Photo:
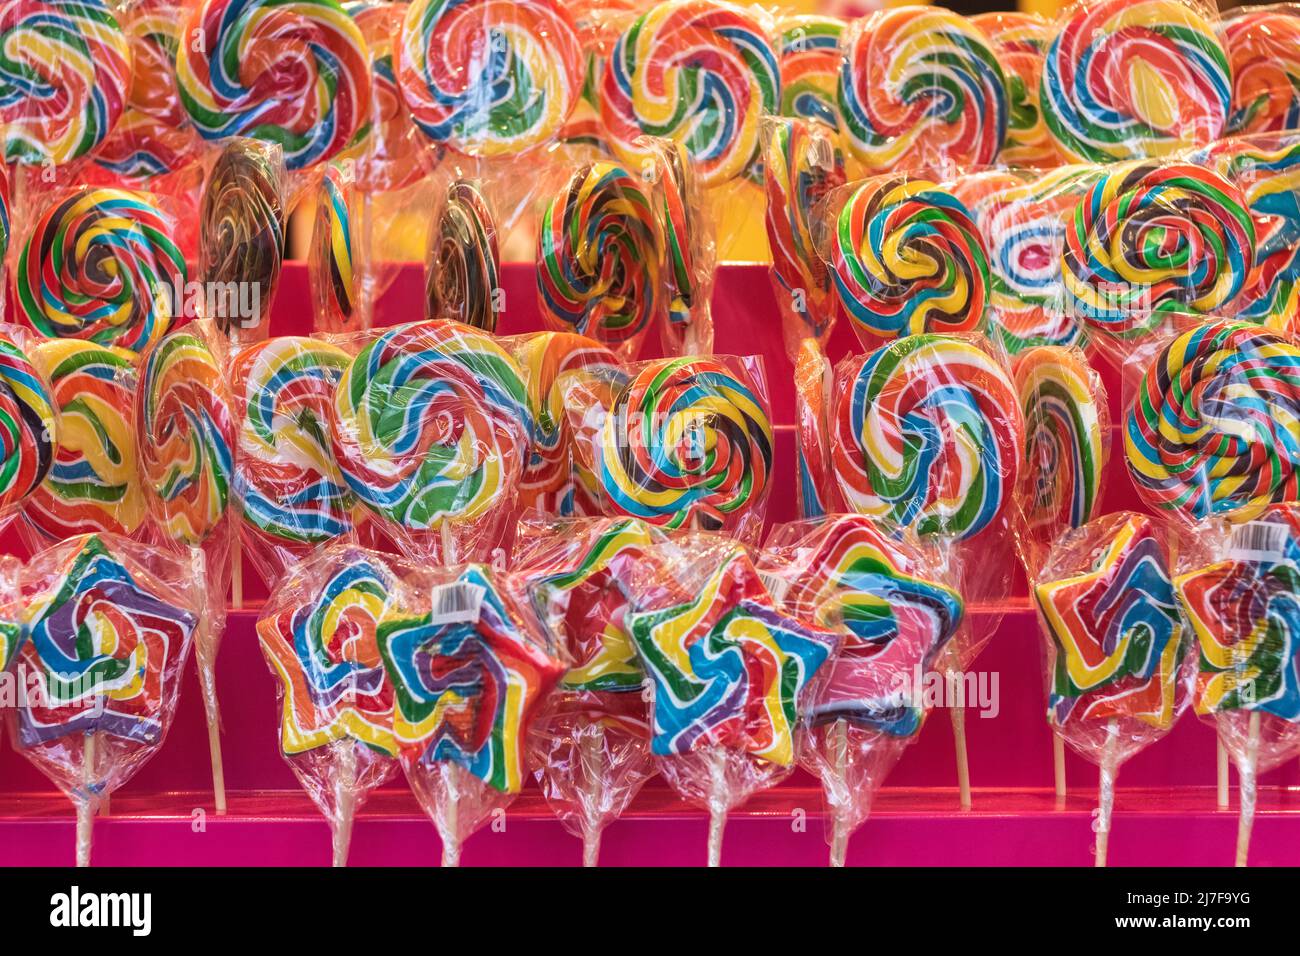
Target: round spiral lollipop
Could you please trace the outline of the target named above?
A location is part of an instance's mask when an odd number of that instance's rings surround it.
[[[852,510],[927,534],[972,538],[1002,515],[1013,493],[1024,454],[1024,423],[1014,385],[996,361],[976,346],[959,338],[919,333],[887,344],[837,376],[836,397],[831,413],[831,457],[839,486]]]
[[[4,127],[5,161],[32,165],[65,164],[86,154],[104,140],[123,113],[131,84],[131,53],[128,41],[111,8],[102,0],[2,0],[0,8],[0,122]]]
[[[1139,335],[1156,323],[1163,312],[1174,311],[1208,314],[1233,304],[1254,265],[1255,227],[1241,190],[1213,171],[1187,162],[1146,161],[1117,167],[1096,181],[1077,208],[1065,238],[1062,260],[1066,308],[1097,329],[1120,335]]]
[[[448,320],[408,324],[385,332],[361,351],[339,380],[330,415],[335,457],[347,483],[364,504],[405,530],[439,529],[444,521],[458,522],[476,519],[513,494],[524,469],[528,440],[533,430],[522,369],[489,335]]]
[[[432,140],[466,154],[488,156],[518,153],[551,140],[559,132],[582,92],[583,60],[571,14],[560,0],[414,0],[409,7],[397,45],[396,78],[414,122]]]
[[[1255,10],[1243,9],[1221,24],[1218,32],[1227,52],[1232,74],[1232,97],[1227,129],[1228,133],[1252,133],[1300,129],[1300,13],[1293,7],[1278,7],[1273,9]]]
[[[1211,23],[1184,0],[1103,0],[1077,6],[1048,48],[1040,85],[1040,104],[1047,127],[1067,159],[1101,163],[1168,154],[1218,139],[1224,130],[1230,103],[1230,71],[1227,57]]]
[[[201,544],[217,527],[226,513],[232,476],[235,433],[224,373],[203,339],[187,328],[168,334],[145,357],[136,394],[135,417],[141,476],[150,497],[154,517],[168,538],[189,545]]]
[[[1006,78],[987,37],[976,27],[955,12],[933,7],[908,7],[877,12],[854,25],[846,36],[838,86],[838,99],[843,128],[853,155],[873,174],[901,168],[936,167],[942,169],[992,163],[1003,145],[1008,125],[1008,92]]]
[[[50,473],[26,504],[23,514],[30,525],[52,542],[86,533],[101,532],[129,535],[136,531],[145,515],[145,503],[138,478],[133,405],[138,357],[130,351],[77,340],[58,340],[39,343],[33,348],[32,360],[48,377],[60,419],[58,447]]]
[[[846,23],[838,17],[819,15],[796,15],[782,18],[777,24],[778,48],[782,92],[780,113],[785,116],[817,119],[836,129],[839,124],[839,110],[837,100],[837,88],[841,57],[839,45]]]
[[[538,233],[537,280],[540,307],[545,320],[554,329],[575,331],[610,345],[632,341],[648,328],[659,307],[660,253],[654,206],[643,180],[617,164],[597,161],[576,171],[564,191],[548,204]]]
[[[846,200],[836,216],[829,258],[836,292],[860,334],[888,338],[923,332],[963,332],[983,329],[990,278],[985,244],[969,210],[954,195],[927,181],[879,176],[858,186]]]
[[[1043,120],[1039,104],[1039,90],[1046,49],[1052,37],[1052,26],[1044,19],[1034,14],[1016,13],[989,13],[973,16],[970,21],[988,37],[1006,78],[1008,93],[1008,126],[1006,140],[998,157],[1000,161],[1015,166],[1044,167],[1058,165],[1060,156]]]
[[[1212,321],[1184,333],[1160,352],[1145,373],[1125,424],[1125,451],[1129,472],[1140,495],[1151,506],[1194,522],[1214,514],[1237,512],[1246,518],[1270,502],[1295,501],[1300,493],[1300,343],[1293,336],[1241,322]]]
[[[181,102],[195,127],[206,140],[245,136],[281,144],[289,170],[305,169],[335,156],[364,134],[370,119],[370,59],[361,31],[337,0],[299,0],[289,5],[276,0],[202,0],[194,8],[182,34],[176,62],[176,78]]]
[[[680,339],[685,337],[685,329],[692,320],[692,311],[700,291],[697,270],[701,258],[699,221],[693,207],[698,202],[689,155],[680,144],[670,141],[660,152],[661,175],[658,192],[662,200],[660,222],[668,298],[666,309],[670,332]]]
[[[764,498],[773,463],[773,429],[759,388],[714,358],[664,359],[646,364],[617,395],[604,420],[599,440],[596,476],[601,491],[615,513],[633,516],[667,528],[697,527],[715,531],[729,525]]]
[[[621,35],[601,75],[600,113],[612,146],[625,163],[635,166],[646,154],[636,140],[644,134],[671,138],[686,145],[701,183],[707,187],[724,183],[747,172],[758,151],[760,118],[779,111],[781,77],[777,58],[760,23],[741,8],[715,0],[669,0],[652,7]]]
[[[426,267],[426,317],[455,320],[489,332],[495,332],[498,319],[497,307],[500,287],[497,230],[490,208],[477,183],[459,179],[450,186],[434,225]]]
[[[341,348],[306,337],[285,336],[254,345],[238,353],[231,374],[234,409],[238,417],[237,452],[234,490],[245,524],[275,540],[301,544],[319,544],[351,530],[354,499],[334,461],[328,413],[336,384],[352,360]]]
[[[169,328],[186,281],[186,262],[176,242],[177,222],[143,194],[109,188],[82,188],[46,209],[34,225],[20,255],[15,282],[19,302],[30,323],[45,336],[79,338],[140,352],[156,342]]]
[[[50,472],[57,446],[57,417],[51,394],[40,374],[12,339],[0,331],[0,516],[25,499],[38,488]]]
[[[309,263],[313,300],[318,327],[331,331],[349,330],[357,311],[358,276],[355,270],[351,209],[352,189],[338,166],[331,165],[324,171],[317,194],[317,205]]]

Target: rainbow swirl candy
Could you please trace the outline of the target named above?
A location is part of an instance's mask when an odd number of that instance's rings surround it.
[[[1062,153],[1071,160],[1102,163],[1169,154],[1218,139],[1225,128],[1230,106],[1230,66],[1211,22],[1182,0],[1102,0],[1075,7],[1049,47],[1038,93],[1045,122]]]
[[[33,348],[32,359],[50,381],[60,420],[58,447],[50,473],[28,501],[24,512],[27,522],[52,541],[101,530],[130,536],[142,522],[146,510],[137,472],[133,403],[136,386],[136,355],[128,351],[77,340],[58,340],[39,343]]]
[[[1218,34],[1227,52],[1232,78],[1231,110],[1227,124],[1227,133],[1252,133],[1300,129],[1300,16],[1294,7],[1280,6],[1271,9],[1259,10],[1242,9],[1235,11],[1219,26]]]
[[[1008,127],[1005,141],[998,157],[999,161],[1013,166],[1046,167],[1059,165],[1060,156],[1044,122],[1039,103],[1039,90],[1046,49],[1053,35],[1050,23],[1035,14],[998,12],[972,16],[969,21],[986,35],[1005,75],[1008,94]]]
[[[1145,161],[1116,167],[1098,179],[1079,203],[1067,232],[1061,259],[1066,308],[1093,327],[1124,337],[1144,333],[1170,311],[1208,314],[1233,305],[1254,265],[1256,231],[1242,191],[1214,171],[1186,162]]]
[[[923,575],[915,550],[903,544],[870,518],[858,515],[834,515],[798,542],[794,564],[775,573],[789,582],[782,604],[798,617],[846,632],[837,657],[829,666],[830,674],[808,711],[814,726],[841,720],[896,736],[911,736],[920,730],[924,712],[907,688],[915,671],[929,669],[962,620],[965,605],[959,593]]]
[[[1255,520],[1233,528],[1226,559],[1175,578],[1179,599],[1199,646],[1199,665],[1196,679],[1195,708],[1200,715],[1240,710],[1259,711],[1293,723],[1300,721],[1300,513],[1294,504],[1271,505]]]
[[[813,210],[817,203],[845,180],[842,157],[827,127],[795,119],[773,119],[765,121],[763,132],[763,174],[767,199],[765,225],[772,256],[771,278],[786,325],[787,347],[807,335],[822,341],[828,336],[836,316],[831,274],[813,243]]]
[[[175,130],[186,125],[187,119],[178,94],[175,77],[177,53],[183,16],[182,5],[178,0],[134,0],[123,13],[122,25],[128,36],[132,65],[128,113],[146,114]]]
[[[981,331],[984,326],[990,280],[987,251],[969,209],[949,192],[926,180],[881,177],[864,182],[845,200],[836,217],[829,258],[835,289],[865,345],[872,345],[871,337],[890,338],[916,333]]]
[[[610,345],[637,342],[662,306],[657,294],[661,286],[659,232],[651,198],[642,179],[614,163],[599,162],[584,166],[574,173],[564,191],[548,204],[538,233],[537,280],[539,306],[546,324],[560,331],[574,331]]]
[[[872,173],[931,167],[945,169],[993,163],[1003,145],[1008,125],[1008,84],[997,56],[982,32],[959,14],[935,7],[906,7],[879,11],[853,25],[846,36],[838,86],[838,104],[851,153]]]
[[[131,53],[128,41],[111,8],[102,0],[3,0],[0,4],[0,84],[0,122],[4,127],[4,161],[37,166],[49,163],[61,166],[86,154],[106,138],[122,114],[128,95],[131,77]]]
[[[294,605],[258,619],[257,632],[265,659],[282,684],[281,747],[286,755],[299,754],[343,740],[357,740],[383,755],[398,756],[393,731],[395,695],[386,678],[378,646],[384,631],[409,624],[416,616],[403,610],[394,596],[400,587],[391,569],[376,557],[349,548],[324,555],[320,574]]]
[[[685,351],[686,330],[695,319],[692,311],[702,292],[697,272],[701,264],[701,223],[695,209],[699,201],[689,155],[681,144],[671,141],[663,141],[657,157],[661,170],[658,194],[661,199],[661,244],[666,271],[668,335],[678,343],[675,352]]]
[[[646,364],[616,396],[603,421],[593,457],[595,474],[603,499],[614,513],[638,518],[669,529],[699,527],[710,531],[734,526],[764,500],[773,465],[774,437],[762,385],[710,358],[661,359]]]
[[[382,629],[378,648],[397,699],[394,729],[405,762],[427,764],[444,761],[455,762],[501,793],[518,793],[526,772],[525,745],[528,729],[548,693],[565,673],[565,663],[523,629],[488,568],[469,564],[450,585],[453,601],[434,590],[435,613]],[[458,604],[452,612],[439,613],[439,603]]]
[[[198,615],[190,608],[179,606],[161,582],[117,553],[112,541],[95,534],[72,539],[61,545],[60,571],[28,596],[24,609],[25,642],[16,663],[28,694],[24,705],[18,708],[18,744],[29,748],[76,733],[102,733],[141,744],[156,744],[162,741],[191,641],[199,625]]]
[[[365,134],[371,115],[369,53],[358,25],[336,0],[201,0],[193,9],[182,34],[176,61],[176,80],[181,103],[198,132],[208,141],[245,136],[281,144],[288,169],[298,171],[328,160]]]
[[[826,417],[833,379],[830,365],[817,339],[808,338],[801,341],[795,362],[795,394],[798,476],[797,496],[799,515],[804,518],[819,517],[835,509],[831,505],[834,485],[827,431]]]
[[[846,23],[838,17],[818,15],[785,16],[777,23],[778,49],[782,92],[780,113],[785,116],[820,120],[834,129],[839,127],[839,109],[837,99],[837,88],[841,59],[839,44]]]
[[[444,521],[461,522],[478,518],[513,495],[525,467],[528,439],[534,429],[522,371],[512,357],[488,335],[450,321],[429,321],[386,330],[360,352],[338,382],[330,416],[335,458],[345,479],[359,499],[377,513],[406,530],[440,529]]]
[[[150,495],[155,518],[167,538],[190,545],[202,543],[225,517],[233,471],[234,426],[223,372],[203,339],[186,328],[164,337],[145,358],[135,405],[137,449],[142,479]]]
[[[703,586],[699,596],[677,606],[626,614],[625,621],[643,665],[654,686],[652,752],[660,756],[681,755],[707,747],[721,747],[741,751],[780,766],[791,766],[795,757],[794,736],[806,684],[836,650],[838,635],[784,614],[768,592],[743,549],[733,547]]]
[[[156,116],[134,109],[128,109],[110,136],[95,153],[95,163],[131,183],[143,182],[178,171],[198,161],[201,156],[201,144],[190,128],[175,128]]]
[[[0,330],[0,517],[37,490],[51,470],[57,447],[58,421],[51,394],[41,375],[11,338]]]
[[[635,141],[643,134],[673,139],[685,145],[703,187],[719,185],[746,173],[758,154],[760,117],[779,112],[781,80],[777,58],[760,23],[747,11],[719,0],[668,0],[651,8],[624,32],[610,56],[601,77],[601,117],[614,150],[627,165],[636,166],[644,157],[644,147]]]
[[[583,59],[571,14],[560,0],[415,0],[410,4],[397,45],[396,78],[415,124],[432,140],[466,154],[489,156],[519,153],[556,137],[581,94]]]
[[[236,466],[233,491],[246,525],[277,541],[316,545],[351,531],[354,500],[333,458],[329,418],[335,387],[352,360],[341,348],[318,340],[291,336],[271,339],[240,351],[230,372],[234,406],[238,421]]]
[[[11,186],[9,173],[7,168],[0,162],[0,266],[2,266],[7,256],[12,236],[11,227]],[[0,297],[0,305],[3,305],[3,297]]]
[[[177,223],[143,194],[109,188],[82,188],[45,210],[37,220],[19,258],[15,281],[18,299],[26,317],[41,334],[51,337],[74,337],[142,352],[165,334],[177,312],[176,302],[186,283],[186,263],[176,241]]]
[[[545,332],[528,335],[514,354],[525,374],[529,405],[535,425],[528,463],[519,485],[520,511],[532,509],[554,515],[597,514],[598,509],[586,484],[580,477],[574,458],[573,432],[567,418],[560,377],[576,374],[612,380],[618,375],[618,358],[598,342],[572,333]]]
[[[433,227],[426,265],[426,317],[454,320],[493,333],[497,325],[500,300],[500,259],[495,221],[490,208],[477,183],[459,179],[450,185]]]
[[[1013,375],[1024,417],[1026,484],[1029,491],[1025,505],[1026,519],[1029,529],[1047,528],[1052,537],[1064,529],[1080,527],[1096,516],[1100,507],[1100,491],[1106,456],[1106,401],[1096,377],[1079,351],[1046,345],[1022,352],[1014,362]]]
[[[921,535],[940,534],[969,539],[1000,518],[1011,498],[1024,456],[1024,423],[1014,386],[998,363],[978,347],[959,338],[920,333],[900,339],[842,368],[836,379],[837,398],[831,422],[831,457],[839,487],[853,511],[914,529]]]
[[[1239,512],[1246,518],[1270,502],[1295,501],[1300,493],[1300,347],[1294,337],[1242,322],[1212,321],[1184,333],[1159,352],[1144,375],[1125,424],[1125,452],[1129,471],[1140,496],[1150,506],[1195,521],[1216,513]]]
[[[1033,590],[1043,624],[1056,652],[1050,680],[1048,717],[1055,725],[1064,727],[1076,721],[1098,721],[1116,718],[1133,718],[1163,729],[1173,721],[1184,626],[1170,574],[1167,556],[1148,516],[1131,515],[1108,533],[1091,566],[1077,574],[1036,584]]]
[[[317,193],[316,216],[312,236],[312,246],[308,261],[314,305],[318,326],[334,331],[347,329],[352,323],[358,305],[357,298],[359,279],[355,266],[351,217],[351,189],[343,172],[335,164],[325,168]]]

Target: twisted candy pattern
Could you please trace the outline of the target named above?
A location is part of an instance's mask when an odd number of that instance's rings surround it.
[[[1066,307],[1095,327],[1119,335],[1141,334],[1159,321],[1162,313],[1179,310],[1207,314],[1232,304],[1242,290],[1255,261],[1255,227],[1242,192],[1217,173],[1190,163],[1149,161],[1121,166],[1098,179],[1077,207],[1065,240],[1062,261]]]
[[[1123,717],[1137,719],[1156,727],[1168,727],[1173,720],[1184,625],[1170,575],[1167,557],[1148,517],[1132,515],[1107,535],[1092,566],[1073,576],[1042,582],[1033,591],[1047,632],[1057,654],[1049,694],[1049,720],[1061,728],[1079,721],[1098,721]]]
[[[132,64],[128,113],[143,114],[153,117],[167,127],[178,129],[186,124],[186,115],[179,98],[175,77],[182,13],[179,0],[136,0],[123,15],[122,24],[129,38]]]
[[[1051,25],[1038,15],[1019,13],[988,13],[973,16],[969,20],[987,36],[1005,75],[1008,93],[1008,127],[1005,142],[998,157],[1000,161],[1013,166],[1042,167],[1058,165],[1060,156],[1044,122],[1039,103],[1039,90],[1046,49],[1052,37]]]
[[[841,57],[839,46],[845,23],[837,17],[817,15],[800,15],[781,18],[777,26],[778,48],[781,84],[781,115],[820,120],[834,129],[839,127],[839,111],[836,94]]]
[[[900,339],[851,364],[837,376],[837,398],[832,420],[831,455],[839,486],[852,510],[914,529],[919,533],[973,537],[999,517],[1011,498],[1024,454],[1024,424],[1014,386],[998,363],[979,348],[960,339],[930,334],[919,334]]]
[[[836,217],[829,259],[836,291],[865,345],[871,345],[871,336],[890,338],[916,333],[977,331],[983,329],[990,281],[987,251],[969,209],[952,194],[927,181],[882,177],[865,182],[847,198]]]
[[[176,77],[180,100],[198,132],[209,141],[242,135],[281,144],[288,169],[304,169],[330,159],[363,135],[370,120],[370,63],[365,41],[356,23],[336,0],[203,0],[193,10],[181,39],[176,64]]]
[[[603,496],[613,511],[671,529],[696,526],[715,531],[731,524],[764,499],[773,463],[773,432],[765,400],[757,384],[745,380],[718,360],[704,358],[660,360],[646,364],[618,394],[605,417],[596,449],[596,476]]]
[[[667,140],[659,155],[661,171],[658,193],[662,200],[659,226],[662,234],[661,244],[666,270],[668,328],[671,336],[680,340],[685,338],[685,331],[693,318],[692,311],[700,292],[696,271],[700,263],[700,222],[693,206],[698,202],[690,159],[683,146]]]
[[[1147,369],[1125,424],[1125,449],[1128,468],[1140,495],[1151,507],[1172,512],[1193,521],[1215,514],[1240,510],[1247,516],[1269,502],[1294,501],[1300,493],[1300,344],[1291,336],[1242,322],[1214,321],[1188,331],[1164,348]]]
[[[203,542],[216,528],[226,513],[232,476],[235,430],[223,373],[204,340],[189,330],[180,330],[165,336],[145,358],[135,405],[137,448],[142,478],[152,500],[154,516],[168,538],[191,545]]]
[[[1224,130],[1230,106],[1230,70],[1227,56],[1211,24],[1183,0],[1103,0],[1076,7],[1048,49],[1040,86],[1040,104],[1048,128],[1062,153],[1074,160],[1100,163],[1168,154],[1218,139]]]
[[[909,7],[877,12],[852,27],[846,37],[838,87],[839,109],[851,152],[871,173],[886,172],[899,168],[938,167],[944,169],[992,163],[1003,145],[1008,125],[1008,93],[1005,75],[985,35],[962,16],[940,8]]]
[[[674,139],[686,147],[703,186],[711,187],[745,174],[758,153],[760,117],[778,112],[781,88],[778,60],[759,22],[742,9],[718,0],[668,0],[651,8],[620,37],[601,76],[601,116],[612,146],[626,164],[636,165],[645,153],[635,140],[643,134]]]
[[[308,338],[288,336],[268,340],[240,351],[230,374],[238,421],[238,441],[234,490],[245,524],[274,539],[314,545],[339,536],[352,529],[351,510],[355,502],[333,458],[328,412],[337,382],[352,359],[338,347]]]
[[[572,330],[607,344],[633,343],[648,326],[660,307],[659,297],[661,259],[654,207],[641,179],[615,163],[596,162],[575,171],[565,190],[547,206],[538,236],[537,279],[539,306],[548,324],[559,331]]]
[[[127,101],[131,78],[131,53],[126,36],[105,0],[4,0],[0,5],[0,123],[4,123],[5,161],[36,165],[48,162],[61,165],[83,156],[105,139],[120,117]]]
[[[487,335],[453,322],[431,321],[388,329],[362,350],[339,379],[330,415],[335,458],[347,483],[360,500],[381,516],[408,530],[438,529],[445,521],[470,521],[513,494],[524,467],[528,439],[533,430],[523,372],[510,355]]]
[[[48,477],[33,494],[24,511],[28,523],[53,542],[96,530],[131,535],[144,518],[145,504],[138,477],[133,408],[137,358],[132,352],[76,340],[40,342],[33,350],[32,360],[48,376],[60,419],[58,450]]]
[[[397,80],[414,122],[434,141],[472,155],[514,154],[548,141],[559,132],[581,94],[583,59],[574,24],[566,6],[557,0],[414,0],[407,13],[397,47]]]
[[[11,507],[24,500],[38,488],[50,472],[56,450],[57,420],[51,394],[40,374],[12,339],[0,331],[0,515],[4,515]]]
[[[143,194],[108,188],[83,188],[47,209],[37,221],[20,255],[15,281],[19,302],[30,323],[45,336],[79,338],[142,352],[166,333],[177,311],[178,300],[186,280],[186,262],[176,242],[177,223]]]
[[[350,203],[351,189],[340,168],[331,164],[323,173],[317,193],[316,213],[309,259],[313,298],[318,323],[332,331],[346,330],[351,325],[357,305],[358,278],[355,268]]]
[[[1281,7],[1271,10],[1240,10],[1220,26],[1219,35],[1227,51],[1232,74],[1232,99],[1227,131],[1231,133],[1252,133],[1300,129],[1300,15],[1292,8]]]
[[[488,332],[495,331],[497,323],[498,292],[500,288],[497,230],[491,210],[478,185],[470,181],[458,180],[450,186],[434,226],[426,269],[426,318],[452,319]]]

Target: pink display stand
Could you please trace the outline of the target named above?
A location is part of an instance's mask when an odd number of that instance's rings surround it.
[[[949,720],[936,711],[877,799],[872,817],[848,844],[850,865],[1090,865],[1098,770],[1070,754],[1066,757],[1071,796],[1059,803],[1052,792],[1051,738],[1045,719],[1038,629],[1020,581],[998,632],[974,667],[997,706],[971,706],[966,720],[975,806],[959,810]],[[111,815],[96,820],[94,858],[96,865],[326,865],[331,861],[328,826],[299,788],[278,751],[275,685],[257,646],[253,627],[264,592],[251,567],[245,569],[246,610],[232,612],[218,664],[229,811],[219,818],[212,806],[207,740],[196,677],[191,666],[174,726],[161,752],[112,800]],[[1232,809],[1215,807],[1215,738],[1211,729],[1187,714],[1169,736],[1124,765],[1110,841],[1110,865],[1231,865],[1236,830],[1235,779]],[[783,352],[778,318],[764,266],[734,265],[720,268],[714,306],[718,353],[764,354],[778,432],[770,521],[791,520],[795,515],[792,367]],[[732,865],[825,865],[820,788],[799,771],[785,785],[756,797],[729,818],[722,862]],[[7,745],[0,746],[0,865],[72,865],[73,807],[25,760]],[[605,830],[601,865],[703,865],[708,819],[653,780],[626,816]],[[581,842],[562,830],[533,786],[497,822],[472,837],[463,848],[465,865],[579,865]],[[357,820],[349,861],[354,865],[435,865],[441,856],[438,837],[399,778],[372,798]],[[1254,865],[1300,865],[1300,769],[1294,761],[1263,777],[1251,856]],[[275,335],[311,331],[305,268],[286,266],[271,323]],[[506,266],[503,335],[539,329],[531,267]],[[417,267],[405,268],[378,308],[383,325],[422,318],[422,278]],[[1141,509],[1120,459],[1111,462],[1107,507]],[[853,335],[842,320],[829,350],[834,360],[857,348]],[[1120,390],[1113,374],[1104,370],[1118,422]],[[0,550],[23,553],[13,534],[3,535]]]

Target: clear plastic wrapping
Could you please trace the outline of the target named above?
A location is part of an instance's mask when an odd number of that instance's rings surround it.
[[[6,518],[39,488],[51,471],[58,448],[59,414],[51,388],[45,376],[27,356],[35,343],[32,334],[23,327],[0,325],[0,521]]]
[[[781,116],[819,120],[833,129],[839,128],[839,111],[837,92],[841,62],[840,41],[847,24],[841,17],[819,14],[781,15],[775,26],[781,81]]]
[[[1296,129],[1300,124],[1300,6],[1289,3],[1245,7],[1225,12],[1223,21],[1217,30],[1228,56],[1232,78],[1231,110],[1227,125],[1228,133],[1257,133]]]
[[[833,369],[816,339],[808,338],[801,342],[795,365],[795,403],[798,480],[796,486],[798,511],[802,518],[813,518],[842,510],[831,461],[829,420],[828,416],[832,403]]]
[[[980,14],[969,18],[987,37],[1006,78],[1008,98],[1008,127],[1006,137],[998,156],[1000,162],[1019,167],[1051,167],[1060,164],[1061,157],[1045,125],[1039,103],[1040,82],[1047,48],[1053,36],[1052,26],[1045,18],[1032,13],[999,12]]]
[[[309,282],[313,313],[313,328],[322,332],[341,333],[371,328],[373,316],[373,288],[366,280],[368,257],[356,212],[358,193],[351,169],[347,165],[331,164],[323,170],[315,196],[316,206],[308,258]]]
[[[500,285],[500,258],[496,218],[482,185],[477,180],[457,179],[450,183],[436,205],[427,245],[425,271],[426,293],[425,318],[454,320],[490,332],[495,331],[502,304]]]

